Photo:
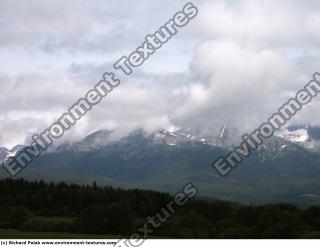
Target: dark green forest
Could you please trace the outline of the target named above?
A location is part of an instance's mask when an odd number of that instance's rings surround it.
[[[100,187],[95,184],[89,185],[80,185],[61,183],[46,183],[42,181],[31,181],[8,179],[0,180],[0,229],[12,229],[27,232],[54,232],[92,234],[99,234],[128,237],[144,224],[148,216],[153,216],[174,197],[169,194],[151,191],[134,189],[126,190],[110,187]],[[158,238],[320,238],[320,206],[314,206],[304,209],[291,204],[284,203],[264,205],[246,205],[223,201],[212,201],[198,198],[190,200],[187,205],[179,208],[176,214],[171,217],[152,233],[151,237]]]

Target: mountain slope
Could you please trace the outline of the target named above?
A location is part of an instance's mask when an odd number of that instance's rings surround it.
[[[91,134],[77,143],[62,145],[54,152],[46,153],[38,158],[20,176],[37,178],[40,174],[42,178],[53,180],[62,179],[80,183],[88,180],[88,177],[104,184],[113,184],[126,187],[152,188],[158,190],[174,192],[187,182],[192,182],[199,187],[200,195],[217,198],[254,203],[281,201],[288,201],[306,204],[320,200],[316,197],[320,192],[320,182],[318,178],[320,171],[319,155],[306,149],[297,143],[276,136],[266,141],[251,157],[234,169],[230,175],[224,178],[220,177],[211,166],[213,160],[228,153],[231,147],[223,146],[219,137],[204,137],[182,131],[171,132],[164,130],[149,134],[140,129],[118,141],[109,141],[110,131],[101,130]],[[224,134],[222,138],[228,138]]]

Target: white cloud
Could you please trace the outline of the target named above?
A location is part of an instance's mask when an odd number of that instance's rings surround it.
[[[199,17],[199,29],[206,35],[212,38],[225,39],[231,39],[240,43],[245,43],[254,46],[272,46],[276,47],[280,46],[283,48],[290,46],[317,45],[320,39],[320,34],[316,31],[319,25],[320,17],[320,3],[317,1],[306,1],[302,2],[297,0],[271,1],[261,0],[227,1],[222,1],[206,1],[201,7],[202,14]]]
[[[320,54],[319,43],[320,1],[260,1],[195,1],[199,9],[199,16],[183,29],[130,77],[121,77],[122,84],[68,133],[67,139],[76,139],[93,130],[103,128],[115,129],[118,137],[140,127],[151,131],[157,128],[180,126],[201,129],[215,133],[225,122],[237,126],[241,132],[256,126],[271,114],[310,79],[313,72],[319,68]],[[0,146],[11,146],[24,140],[36,131],[43,130],[99,80],[103,72],[112,70],[112,64],[121,56],[133,50],[142,43],[145,35],[153,32],[183,6],[184,1],[114,1],[78,1],[2,0],[0,4],[0,55],[4,62],[0,69]],[[320,119],[313,113],[318,104],[314,103],[295,118],[301,122],[320,123]]]
[[[245,48],[231,42],[222,42],[210,41],[200,46],[196,52],[191,64],[191,68],[199,77],[199,82],[196,82],[189,86],[189,93],[184,102],[176,111],[176,119],[180,122],[194,123],[199,128],[216,128],[227,122],[231,123],[237,127],[243,127],[245,123],[252,128],[260,121],[264,120],[265,114],[274,110],[279,106],[282,99],[281,94],[296,87],[294,66],[282,56],[271,50],[254,50],[249,48]]]

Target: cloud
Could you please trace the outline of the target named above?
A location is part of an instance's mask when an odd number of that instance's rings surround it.
[[[237,127],[242,127],[247,124],[251,128],[265,117],[265,113],[275,110],[281,99],[281,95],[295,87],[295,73],[294,66],[285,58],[271,50],[255,50],[243,47],[231,42],[221,42],[211,41],[201,45],[195,54],[194,58],[191,63],[191,69],[199,76],[199,82],[195,82],[190,85],[188,94],[183,104],[175,110],[175,117],[178,122],[191,124],[194,123],[196,127],[211,128],[217,128],[224,123],[231,123]]]
[[[201,130],[213,134],[226,123],[239,129],[239,133],[250,130],[268,117],[309,80],[313,72],[319,68],[320,54],[319,43],[320,5],[319,1],[225,1],[202,1],[195,2],[199,9],[199,15],[154,55],[130,77],[119,76],[122,84],[97,106],[64,137],[69,140],[79,139],[91,131],[103,128],[114,129],[117,139],[136,128],[144,128],[150,131],[163,127],[168,128],[179,126]],[[5,62],[0,69],[0,129],[1,133],[0,146],[10,146],[23,142],[35,132],[42,131],[98,81],[105,71],[111,71],[113,62],[139,46],[147,34],[154,32],[184,5],[185,1],[115,1],[78,1],[2,0],[0,4],[0,55]],[[315,112],[317,105],[316,101],[294,118],[300,122],[320,123],[320,119]]]
[[[206,1],[201,7],[202,14],[199,17],[199,30],[209,37],[213,38],[234,40],[239,42],[249,44],[256,47],[263,46],[270,46],[286,48],[292,46],[296,46],[300,47],[306,45],[311,45],[316,46],[320,39],[320,34],[316,31],[320,20],[320,11],[319,13],[320,3],[317,1],[307,1],[303,2],[296,0],[292,1],[286,0],[280,2],[263,0],[259,1],[253,0],[238,1],[240,2],[230,1]]]

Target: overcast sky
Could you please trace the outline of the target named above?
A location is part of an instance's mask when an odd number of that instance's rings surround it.
[[[199,14],[171,40],[130,76],[121,76],[122,84],[107,97],[74,127],[64,138],[74,140],[98,129],[113,129],[118,136],[124,135],[136,128],[144,128],[149,131],[161,128],[173,128],[178,127],[198,129],[214,134],[225,123],[234,126],[243,132],[255,127],[266,119],[310,80],[313,72],[320,71],[320,1],[313,0],[271,1],[254,0],[250,1],[192,1],[199,8]],[[139,46],[147,34],[153,33],[183,7],[186,1],[158,0],[115,1],[49,0],[0,0],[0,55],[1,59],[0,74],[0,146],[11,147],[19,143],[23,143],[34,133],[41,132],[56,119],[92,86],[99,81],[104,71],[111,71],[113,63]],[[294,118],[294,122],[320,124],[319,112],[320,100],[315,100]]]

